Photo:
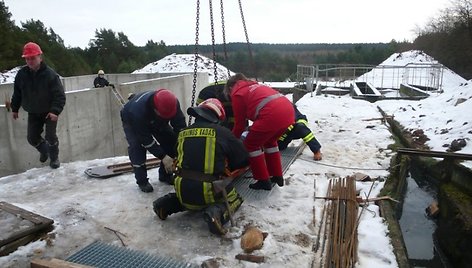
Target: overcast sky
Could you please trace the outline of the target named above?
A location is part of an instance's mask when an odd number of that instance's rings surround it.
[[[250,42],[255,43],[363,43],[413,40],[415,36],[414,30],[419,26],[423,27],[429,19],[438,15],[440,10],[450,5],[450,0],[295,0],[241,0]],[[195,43],[196,0],[142,0],[138,1],[106,0],[97,1],[87,0],[43,0],[39,1],[21,0],[3,0],[17,25],[30,19],[41,20],[47,28],[51,27],[64,41],[65,45],[85,48],[94,37],[96,29],[110,29],[117,33],[122,31],[136,46],[143,46],[149,40],[159,41],[163,40],[167,45]],[[238,0],[224,0],[226,42],[246,42],[239,10]],[[211,44],[209,1],[200,0],[200,44]],[[220,1],[213,0],[213,13],[217,43],[222,43],[221,28]]]

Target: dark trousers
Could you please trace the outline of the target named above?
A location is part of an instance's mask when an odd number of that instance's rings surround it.
[[[134,170],[136,181],[138,185],[146,184],[148,182],[147,173],[147,169],[145,164],[147,151],[142,145],[139,141],[135,132],[133,128],[127,123],[123,123],[123,127],[128,144],[128,152],[129,158]],[[175,152],[176,136],[172,130],[168,130],[157,133],[152,134],[164,151],[171,157],[175,157]],[[163,167],[159,167],[159,175],[165,177],[166,173]]]
[[[59,152],[58,148],[59,144],[58,138],[56,132],[57,125],[57,121],[51,121],[50,119],[46,119],[47,113],[42,113],[38,114],[34,113],[28,113],[28,117],[27,138],[29,144],[33,146],[41,152],[41,148],[44,148],[44,142],[47,142],[49,149],[49,154],[51,159],[54,160],[58,158],[58,154]],[[45,134],[44,139],[42,136],[45,127]]]
[[[304,140],[309,147],[312,152],[314,153],[320,150],[321,146],[320,144],[311,131],[305,124],[301,123],[296,123],[293,125],[293,129],[283,134],[281,138],[279,138],[278,143],[279,149],[282,150],[286,149],[289,143],[293,140],[300,139],[304,139]]]

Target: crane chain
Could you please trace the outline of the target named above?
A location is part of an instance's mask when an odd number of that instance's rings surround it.
[[[191,107],[193,107],[195,103],[196,88],[197,78],[198,56],[199,58],[198,51],[199,31],[199,27],[200,7],[200,2],[201,1],[197,0],[196,22],[196,28],[195,43],[194,60],[194,64],[193,83],[192,90]],[[190,125],[192,121],[192,116],[189,116],[188,125]]]
[[[250,63],[254,73],[254,77],[256,78],[257,81],[257,74],[253,57],[253,55],[250,44],[248,35],[245,21],[243,12],[241,0],[238,0],[239,4],[240,12],[242,20],[244,30],[249,53]]]
[[[223,0],[220,0],[221,14],[222,32],[222,38],[224,51],[224,55],[225,65],[227,65],[228,61],[227,49],[226,45],[225,32],[224,15]],[[227,68],[228,78],[232,75],[231,74],[229,68]]]
[[[213,56],[214,74],[214,81],[216,85],[218,81],[217,72],[216,54],[215,47],[215,39],[214,26],[213,13],[212,0],[209,0],[210,17],[211,29],[212,50]]]

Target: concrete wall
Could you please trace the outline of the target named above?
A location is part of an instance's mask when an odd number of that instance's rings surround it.
[[[178,75],[182,73],[155,73],[133,74],[126,73],[124,74],[105,74],[105,78],[111,83],[117,85],[123,83],[136,81],[146,80]],[[93,87],[93,81],[97,75],[94,74],[90,75],[86,75],[70,77],[62,77],[61,80],[62,83],[66,92],[80,89],[84,89]],[[13,91],[13,83],[8,83],[4,84],[0,84],[0,98],[2,98],[1,104],[3,101],[4,97],[11,98]]]
[[[401,83],[400,86],[400,90],[399,90],[402,95],[407,96],[420,97],[425,98],[430,96],[429,93],[426,92],[417,87],[413,86],[413,85]]]
[[[122,108],[110,88],[105,88],[74,90],[69,89],[66,93],[66,106],[60,116],[57,131],[60,144],[60,162],[68,162],[80,160],[88,160],[123,155],[127,155],[127,145],[122,128],[119,112]],[[1,126],[0,133],[0,176],[21,172],[31,168],[43,166],[39,161],[39,153],[26,142],[27,118],[27,113],[21,109],[17,120],[12,120],[11,113],[6,110],[5,105],[0,105],[0,122]],[[161,88],[166,88],[172,91],[178,97],[185,115],[191,102],[193,79],[193,74],[181,74],[178,75],[124,83],[115,83],[117,89],[125,99],[130,92],[134,93]],[[207,73],[199,73],[197,79],[197,92],[209,83]],[[79,86],[87,79],[70,78],[70,83]],[[120,81],[118,75],[115,81]]]

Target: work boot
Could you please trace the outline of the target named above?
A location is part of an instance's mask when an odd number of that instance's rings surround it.
[[[174,174],[167,174],[165,175],[160,175],[159,177],[159,181],[166,183],[170,185],[174,185],[174,181],[175,179],[173,175]]]
[[[274,176],[270,178],[271,182],[275,183],[280,187],[284,186],[284,178],[281,176]]]
[[[60,166],[60,163],[58,159],[59,150],[58,146],[58,142],[57,141],[54,145],[49,144],[49,148],[50,166],[51,168],[56,169]]]
[[[159,218],[159,219],[163,220],[167,219],[167,216],[171,215],[174,213],[180,212],[185,210],[185,208],[181,205],[176,193],[169,193],[155,200],[152,204],[153,209],[156,214]]]
[[[208,206],[204,211],[203,216],[205,223],[206,221],[210,232],[217,235],[224,235],[228,232],[227,231],[223,226],[221,222],[222,211],[216,206]]]
[[[315,161],[319,161],[322,160],[322,155],[320,150],[316,152],[315,151],[313,158]]]
[[[169,193],[157,199],[153,202],[153,210],[156,214],[161,220],[165,220],[168,216],[174,213],[180,212],[185,210],[185,208],[181,205],[179,200],[177,197],[176,193]]]
[[[139,187],[141,191],[146,193],[153,192],[153,186],[147,181],[146,183],[138,184]]]
[[[158,217],[162,220],[164,220],[168,217],[169,213],[168,212],[162,205],[163,199],[165,197],[161,197],[153,202],[153,210]]]
[[[271,190],[272,188],[271,182],[268,180],[258,180],[257,182],[249,185],[249,188],[256,190]]]
[[[47,143],[44,141],[37,146],[37,149],[40,153],[40,157],[39,159],[41,163],[43,163],[47,161],[49,157],[49,152]]]
[[[174,177],[172,173],[170,174],[166,172],[164,168],[159,168],[159,181],[166,183],[170,185],[173,185],[174,183]]]
[[[60,167],[60,161],[56,158],[57,159],[52,159],[51,157],[50,163],[51,164],[49,164],[52,169],[56,169]]]

